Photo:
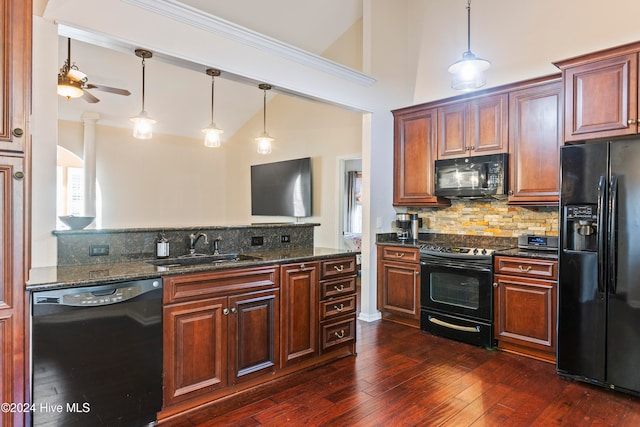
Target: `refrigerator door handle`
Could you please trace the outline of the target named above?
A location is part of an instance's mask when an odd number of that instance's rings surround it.
[[[610,294],[615,294],[616,290],[617,270],[617,217],[618,203],[617,199],[618,183],[618,176],[612,176],[610,181],[609,202],[609,245],[608,249],[609,259],[609,269],[608,286]]]
[[[598,245],[597,252],[598,276],[597,281],[598,291],[604,293],[605,291],[605,272],[604,263],[605,243],[606,235],[605,214],[606,176],[600,176],[598,187],[597,221],[597,231],[598,235],[597,237]]]

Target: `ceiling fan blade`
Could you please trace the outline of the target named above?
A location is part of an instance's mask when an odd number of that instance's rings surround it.
[[[97,103],[101,101],[98,98],[94,96],[86,90],[85,91],[84,89],[82,98],[86,101],[90,103]]]
[[[87,84],[85,87],[88,89],[95,89],[103,91],[120,95],[128,96],[131,94],[129,90],[117,88],[107,86],[91,84]]]

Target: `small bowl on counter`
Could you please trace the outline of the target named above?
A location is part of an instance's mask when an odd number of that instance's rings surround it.
[[[93,222],[95,218],[94,216],[85,216],[67,215],[65,216],[59,216],[59,219],[68,227],[73,230],[79,230],[83,229]]]

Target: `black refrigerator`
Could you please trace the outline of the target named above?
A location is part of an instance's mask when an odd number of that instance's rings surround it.
[[[636,394],[640,392],[640,140],[623,140],[561,147],[560,237],[559,268],[557,369],[561,375]]]

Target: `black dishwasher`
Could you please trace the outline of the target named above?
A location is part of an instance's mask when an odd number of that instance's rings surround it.
[[[82,287],[32,292],[32,420],[34,426],[63,426],[67,427],[102,426],[133,426],[154,425],[162,403],[162,282],[160,278]]]

